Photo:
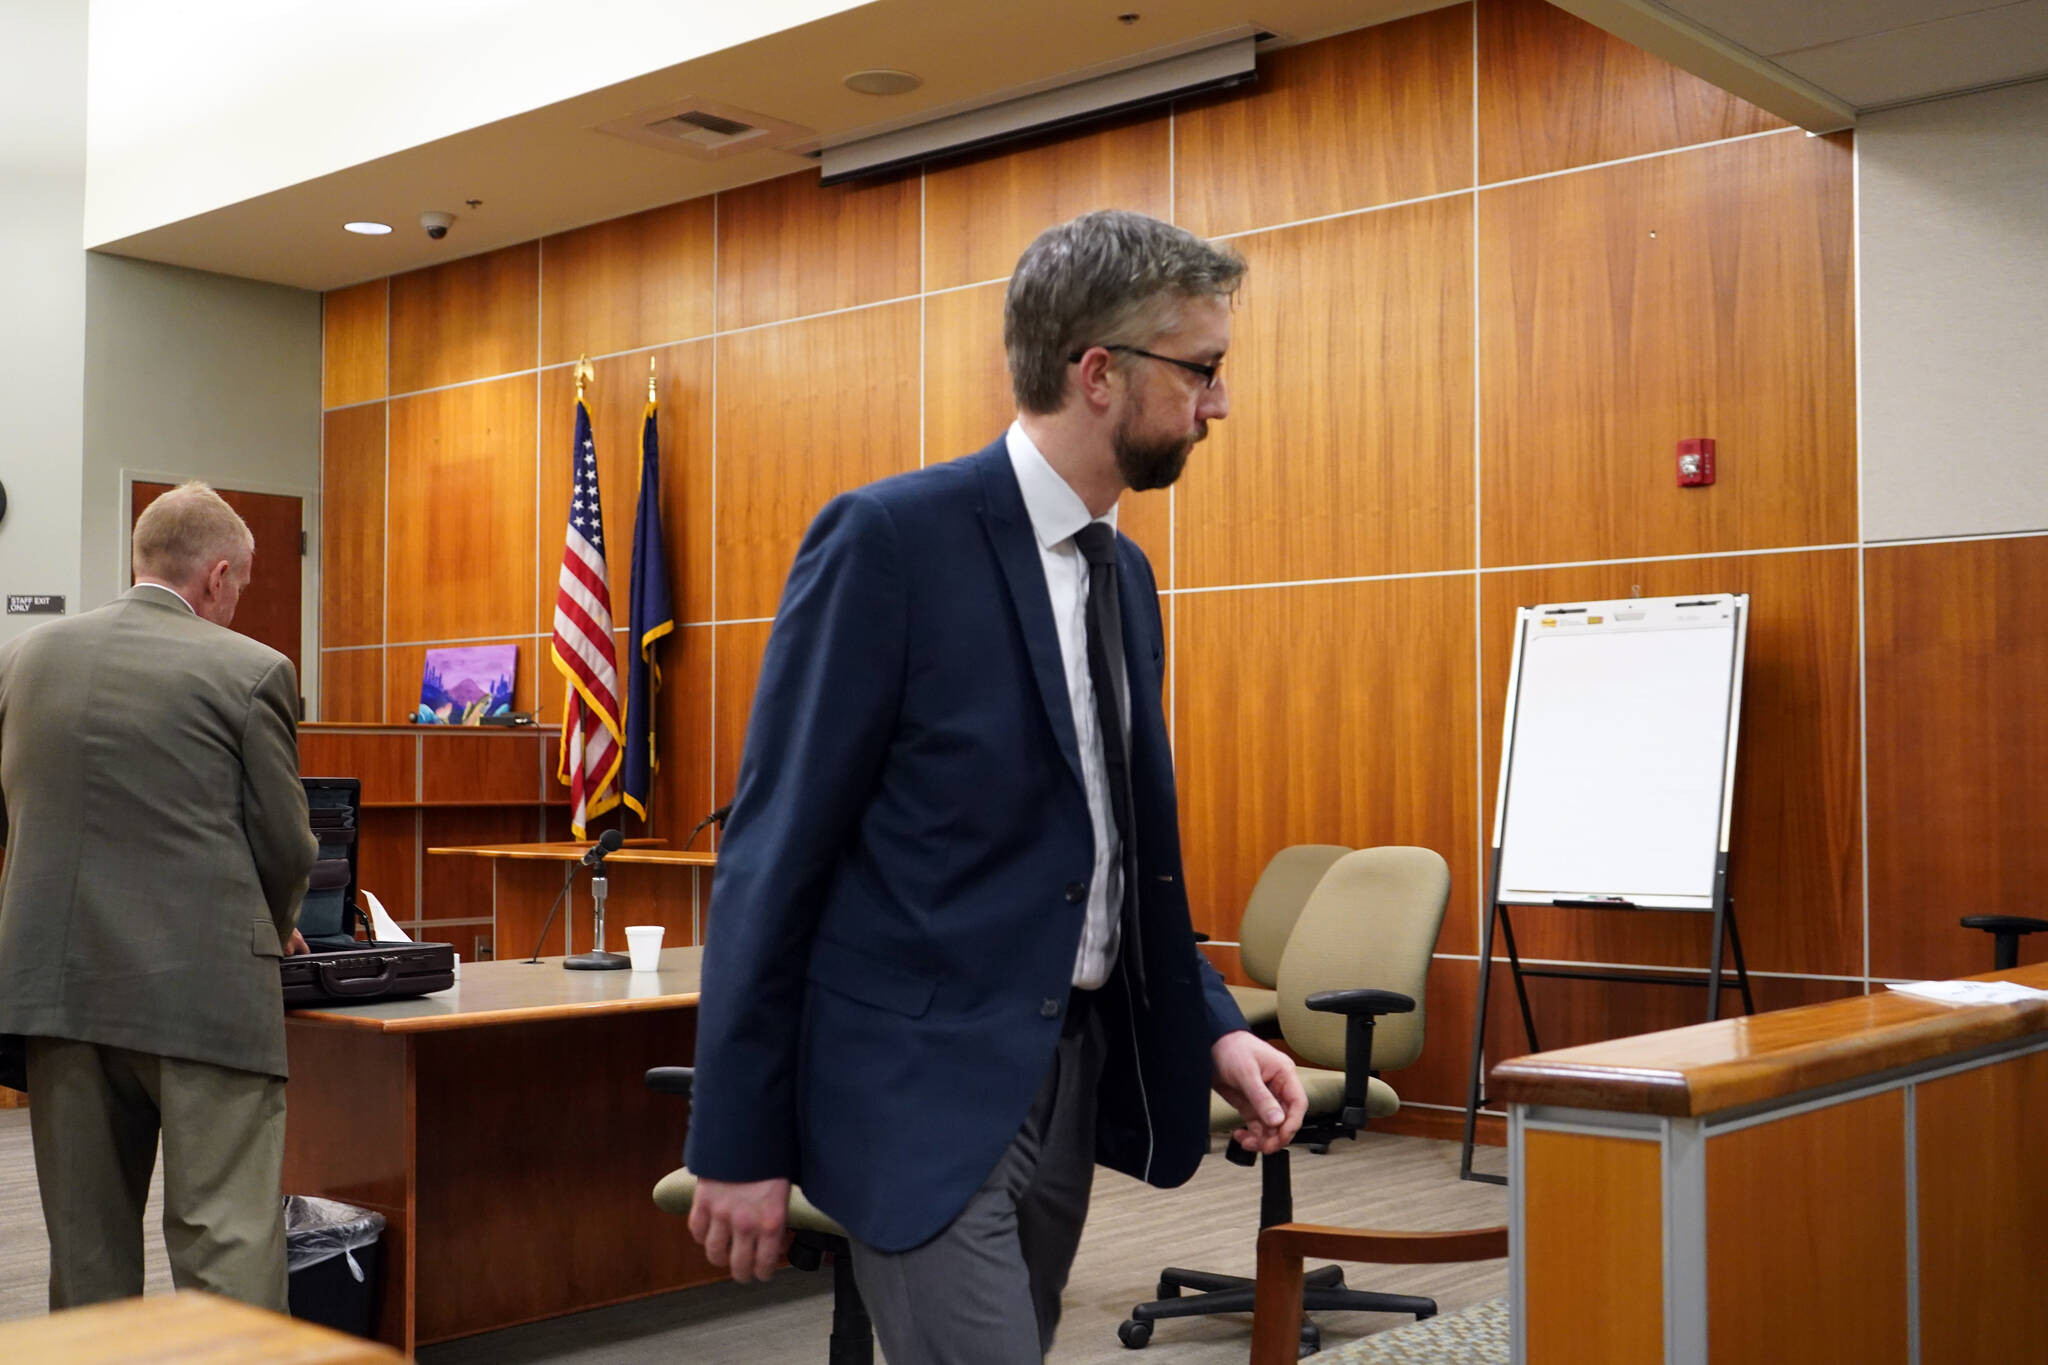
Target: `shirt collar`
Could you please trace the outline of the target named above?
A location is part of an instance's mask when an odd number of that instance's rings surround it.
[[[133,592],[145,589],[153,589],[159,592],[169,594],[189,611],[196,616],[196,608],[175,589],[163,584],[153,583],[139,583],[134,586]]]
[[[1019,423],[1014,421],[1006,433],[1006,447],[1036,538],[1046,551],[1067,540],[1092,520],[1099,520],[1116,529],[1116,506],[1101,518],[1091,518],[1082,499],[1046,459]]]

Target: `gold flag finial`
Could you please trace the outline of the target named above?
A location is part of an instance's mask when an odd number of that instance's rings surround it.
[[[657,372],[655,358],[650,354],[649,361],[648,386],[648,400],[651,404],[657,401]]]
[[[587,354],[579,357],[575,370],[576,396],[579,402],[583,400],[587,383],[594,382],[594,369],[587,356]]]

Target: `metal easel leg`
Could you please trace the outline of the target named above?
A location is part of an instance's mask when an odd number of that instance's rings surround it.
[[[1720,1012],[1720,999],[1723,974],[1723,961],[1725,938],[1726,906],[1716,906],[1713,917],[1709,978],[1707,984],[1707,1021],[1718,1020]]]
[[[1729,945],[1733,958],[1745,1014],[1752,1015],[1756,1012],[1744,955],[1737,926],[1737,919],[1731,897],[1726,906],[1726,923]]]
[[[1525,1031],[1525,1037],[1530,1052],[1542,1051],[1540,1046],[1507,907],[1503,905],[1500,909],[1500,922],[1504,944],[1507,950],[1513,983],[1516,991]]]
[[[1481,1088],[1485,1032],[1489,1003],[1494,924],[1497,908],[1489,896],[1484,917],[1484,931],[1479,968],[1476,1014],[1473,1031],[1459,1175],[1461,1179],[1505,1184],[1501,1178],[1474,1172],[1472,1168],[1477,1114],[1483,1100]]]

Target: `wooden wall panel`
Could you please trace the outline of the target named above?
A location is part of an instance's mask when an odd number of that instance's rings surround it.
[[[384,693],[384,665],[382,649],[321,650],[318,720],[330,722],[376,723],[385,720]]]
[[[321,523],[321,643],[327,647],[381,643],[384,628],[386,428],[386,405],[378,402],[327,414],[323,419]]]
[[[1207,238],[1441,193],[1472,185],[1472,5],[1458,5],[1261,56],[1256,86],[1178,105],[1174,133],[1175,208],[1179,224]]]
[[[1663,1358],[1663,1259],[1660,1146],[1650,1141],[1537,1131],[1528,1134],[1525,1145],[1524,1300],[1530,1317],[1525,1327],[1528,1365],[1638,1365]]]
[[[1187,887],[1198,930],[1233,940],[1245,898],[1274,849],[1315,841],[1357,847],[1407,843],[1436,849],[1450,864],[1453,890],[1442,938],[1446,950],[1475,941],[1472,914],[1477,898],[1471,648],[1473,592],[1470,576],[1447,576],[1266,590],[1192,594],[1176,598],[1174,716]]]
[[[768,622],[715,627],[717,649],[713,747],[714,803],[723,804],[732,800],[735,792],[746,729],[770,631]]]
[[[2040,1269],[2048,1264],[2048,1183],[2040,1178],[2039,1134],[2048,1130],[2048,1053],[2038,1053],[1918,1085],[1915,1096],[1916,1115],[1921,1351],[1923,1365],[1966,1365],[1970,1362],[2026,1359],[2048,1341],[2048,1296],[2040,1292]]]
[[[805,172],[721,193],[718,197],[718,328],[729,330],[914,295],[920,287],[919,231],[922,182],[916,174],[820,189],[815,172]]]
[[[713,326],[713,199],[706,196],[545,238],[540,247],[541,364],[573,363],[580,355],[601,356],[709,335]]]
[[[1475,1020],[1477,963],[1467,958],[1435,957],[1428,970],[1424,1008],[1424,1048],[1416,1062],[1406,1069],[1387,1073],[1385,1080],[1396,1090],[1404,1105],[1429,1104],[1462,1108],[1465,1099],[1473,1024]]]
[[[535,367],[538,341],[538,243],[530,242],[391,277],[390,297],[390,389],[395,395],[527,370]]]
[[[383,278],[326,293],[322,301],[323,345],[323,407],[330,408],[376,399],[386,396],[387,319],[386,314],[388,283]]]
[[[1483,558],[1489,565],[1546,563],[1849,542],[1857,537],[1850,149],[1845,136],[1817,139],[1790,133],[1485,191],[1480,196]],[[1675,486],[1675,442],[1690,436],[1718,440],[1718,483],[1708,489]]]
[[[1127,209],[1166,219],[1170,210],[1170,119],[1154,116],[1051,138],[929,168],[925,184],[925,288],[935,290],[994,280],[1008,280],[1022,251],[1041,231],[1095,209]]]
[[[412,645],[391,645],[384,651],[386,664],[385,703],[387,714],[380,719],[389,724],[407,724],[419,705],[427,650],[433,648],[512,644],[518,647],[515,665],[512,707],[514,711],[529,711],[535,709],[537,684],[546,654],[536,654],[532,637],[510,637],[498,639],[466,640],[460,646]]]
[[[1902,1092],[1896,1090],[1708,1138],[1706,1155],[1709,1360],[1716,1365],[1746,1365],[1767,1360],[1903,1365],[1907,1357],[1906,1183]],[[1759,1311],[1770,1304],[1798,1304],[1797,1313]]]
[[[630,615],[630,569],[640,484],[649,356],[657,366],[662,523],[672,604],[680,621],[710,619],[712,542],[711,343],[702,341],[596,362],[596,379],[586,393],[597,451],[614,624],[624,628]],[[540,562],[536,578],[538,623],[541,632],[551,631],[572,481],[571,454],[574,426],[574,367],[558,367],[543,372],[539,502]]]
[[[941,463],[977,451],[1005,432],[1016,413],[1002,338],[1005,285],[992,284],[928,296],[924,305],[925,464]],[[1126,494],[1119,501],[1118,528],[1146,550],[1161,588],[1169,587],[1171,513],[1168,489]]]
[[[918,464],[919,305],[913,301],[720,337],[716,546],[718,620],[773,616],[791,561],[812,518],[833,495]]]
[[[1176,578],[1181,586],[1209,586],[1468,568],[1472,565],[1471,206],[1453,198],[1260,234],[1237,242],[1250,264],[1225,372],[1233,408],[1195,455],[1178,491]]]
[[[1632,563],[1482,576],[1482,727],[1485,837],[1491,841],[1503,714],[1517,607],[1542,603],[1748,591],[1751,602],[1730,861],[1731,887],[1750,967],[1761,970],[1860,975],[1863,970],[1856,583],[1855,550]],[[1705,915],[1544,910],[1517,916],[1518,943],[1526,954],[1586,961],[1705,966],[1709,923]]]
[[[1705,1019],[1705,989],[1628,981],[1583,981],[1538,978],[1527,981],[1540,1049],[1547,1051],[1702,1023]],[[1530,1053],[1508,968],[1498,948],[1490,991],[1485,1054],[1487,1067]],[[1861,982],[1789,976],[1755,977],[1751,981],[1759,1014],[1862,995]],[[1542,915],[1564,913],[1530,908],[1514,912],[1518,942]],[[1724,1019],[1741,1015],[1740,993],[1724,991],[1721,1014]],[[1462,1088],[1455,1103],[1463,1104]],[[1469,1027],[1464,1035],[1469,1048]]]
[[[1482,182],[1505,180],[1788,126],[1780,120],[1542,0],[1480,0],[1478,30],[1480,168]]]
[[[425,920],[488,917],[494,914],[493,869],[497,860],[463,855],[438,855],[428,852],[422,855],[420,918]],[[537,812],[529,808],[431,809],[421,812],[422,849],[535,841],[540,834]],[[452,943],[465,960],[476,960],[471,935],[490,926],[452,926],[444,931],[426,930],[423,936]],[[531,769],[537,769],[530,744],[512,746],[526,751]],[[429,741],[429,750],[445,746],[446,741]]]
[[[358,833],[358,885],[378,898],[393,919],[402,922],[418,916],[420,898],[418,894],[421,813],[416,809],[372,809],[361,812]]]
[[[677,629],[660,646],[661,687],[656,699],[655,755],[657,763],[646,827],[647,834],[668,839],[670,846],[680,848],[695,823],[721,801],[714,794],[712,763],[713,738],[712,627],[695,626]],[[708,830],[699,835],[695,848],[711,848],[713,836]],[[628,823],[637,831],[638,821]]]
[[[403,733],[365,733],[309,728],[299,730],[300,769],[306,775],[357,777],[361,783],[360,800],[365,804],[414,803],[418,799],[416,736]]]
[[[1003,321],[1006,284],[996,283],[929,296],[924,302],[924,460],[928,465],[943,462],[981,449],[1005,430],[1017,413],[1003,343]]]
[[[513,378],[394,400],[390,418],[387,642],[443,641],[524,635],[535,633],[535,382],[529,378]]]
[[[1919,978],[1988,971],[1992,960],[1989,936],[1957,927],[1958,916],[1971,913],[2042,914],[2040,890],[2048,882],[2048,709],[2043,706],[2042,678],[2048,675],[2048,638],[2040,604],[2048,598],[2048,536],[1867,549],[1864,556],[1870,778],[1871,970],[1876,975]],[[2022,961],[2048,961],[2048,934],[2022,938]]]
[[[532,803],[540,799],[540,735],[495,730],[491,732],[436,734],[423,737],[421,775],[422,800],[431,804],[466,801]]]

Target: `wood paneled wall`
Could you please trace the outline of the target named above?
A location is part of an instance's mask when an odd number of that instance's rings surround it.
[[[323,685],[328,720],[391,720],[403,711],[429,642],[517,639],[523,690],[558,724],[561,688],[544,661],[568,472],[570,361],[597,356],[594,410],[621,618],[648,357],[661,373],[664,517],[681,627],[669,648],[654,833],[675,838],[731,792],[759,659],[791,554],[810,516],[836,490],[985,445],[1011,415],[1001,348],[1002,280],[1033,233],[1093,206],[1135,207],[1232,240],[1250,262],[1228,372],[1233,405],[1174,490],[1126,500],[1123,526],[1150,554],[1167,599],[1189,885],[1199,926],[1227,945],[1264,858],[1286,842],[1427,843],[1452,863],[1455,897],[1432,978],[1429,1048],[1399,1088],[1422,1105],[1459,1104],[1475,986],[1480,885],[1513,607],[1546,597],[1748,591],[1755,594],[1735,865],[1747,946],[1770,1003],[1863,991],[1871,979],[1987,968],[1990,944],[1953,926],[1966,910],[2025,910],[2044,874],[2048,729],[2034,683],[2048,663],[2033,601],[2048,589],[2048,539],[1865,548],[1857,525],[1850,145],[1809,137],[1537,0],[1482,0],[1264,55],[1257,85],[1019,148],[826,191],[802,173],[329,295]],[[1525,910],[1519,924],[1543,955],[1601,964],[1702,966],[1701,924]],[[1539,992],[1553,1042],[1669,1024],[1699,1009],[1697,993],[1576,987]],[[1721,479],[1706,491],[1674,487],[1674,443],[1716,436]],[[1492,1051],[1522,1050],[1511,1026]]]

